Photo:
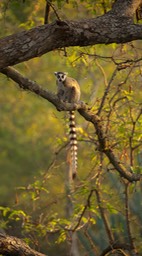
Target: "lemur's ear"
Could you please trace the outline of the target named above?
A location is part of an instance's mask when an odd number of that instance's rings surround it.
[[[64,72],[65,75],[68,75],[68,72]]]
[[[54,75],[57,76],[57,73],[59,72],[54,72]]]

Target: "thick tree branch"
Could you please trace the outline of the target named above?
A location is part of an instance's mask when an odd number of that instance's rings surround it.
[[[0,234],[0,254],[7,256],[45,256],[45,255],[34,250],[29,247],[25,242],[18,238],[12,236],[8,236],[6,235]]]
[[[72,46],[86,46],[90,45],[99,44],[121,43],[128,42],[134,40],[142,39],[142,25],[134,24],[132,20],[133,15],[137,8],[141,2],[141,0],[117,0],[112,9],[112,10],[101,16],[93,19],[86,19],[78,21],[70,21],[68,20],[64,21],[58,20],[50,24],[45,25],[41,26],[6,37],[0,40],[0,68],[2,68],[19,63],[44,54],[55,49]]]
[[[67,111],[74,110],[78,110],[78,111],[85,119],[93,124],[95,128],[99,143],[100,148],[99,148],[108,158],[110,162],[119,173],[120,175],[126,179],[131,182],[140,180],[142,175],[133,173],[131,169],[128,170],[117,158],[111,147],[108,147],[107,139],[103,131],[103,129],[99,116],[91,112],[85,104],[81,102],[81,103],[77,104],[73,104],[61,102],[58,99],[56,95],[44,89],[36,83],[30,80],[23,76],[13,68],[9,67],[4,69],[0,70],[0,72],[6,75],[17,83],[19,86],[25,90],[28,90],[46,99],[50,102],[59,110],[63,110]]]
[[[20,74],[16,69],[9,67],[8,67],[1,70],[0,71],[0,72],[4,74],[8,77],[10,78],[18,84],[20,88],[24,90],[28,90],[35,93],[36,94],[47,100],[53,104],[57,109],[59,111],[64,110],[68,110],[68,111],[72,110],[76,110],[82,107],[82,106],[86,107],[84,106],[86,105],[81,102],[78,104],[72,104],[66,103],[59,101],[59,100],[55,94],[50,91],[50,93],[46,88],[46,90],[44,89],[39,85],[35,82]]]
[[[0,72],[4,74],[8,77],[10,78],[18,84],[20,88],[24,90],[28,90],[35,93],[36,94],[42,97],[52,103],[56,106],[57,106],[59,101],[58,100],[55,94],[54,94],[50,92],[46,89],[46,90],[44,89],[35,82],[20,74],[17,70],[13,68],[7,67],[7,68],[0,70]]]

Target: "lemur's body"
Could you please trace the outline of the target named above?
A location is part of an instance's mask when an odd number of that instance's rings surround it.
[[[80,99],[80,88],[78,82],[74,79],[70,77],[67,77],[67,73],[63,72],[54,72],[54,73],[57,78],[57,94],[59,99],[66,102],[71,103],[77,103]],[[75,120],[75,116],[74,111],[69,111],[69,116],[70,114],[69,120],[70,136],[71,154],[72,171],[72,175],[73,179],[76,177],[77,165],[77,142],[76,133]]]

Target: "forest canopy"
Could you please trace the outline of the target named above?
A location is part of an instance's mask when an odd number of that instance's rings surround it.
[[[57,254],[77,256],[84,255],[92,256],[115,255],[141,255],[142,251],[141,232],[142,220],[141,213],[142,209],[141,198],[142,148],[142,50],[141,42],[142,36],[142,0],[118,0],[114,1],[104,0],[59,0],[55,1],[45,0],[32,1],[28,0],[2,0],[0,4],[0,86],[1,90],[0,99],[0,175],[0,255],[53,255]],[[81,101],[75,104],[60,101],[57,96],[57,86],[54,71],[67,72],[72,77],[78,81],[81,91]],[[76,180],[72,180],[71,174],[68,116],[69,110],[75,110],[78,147],[78,167]]]

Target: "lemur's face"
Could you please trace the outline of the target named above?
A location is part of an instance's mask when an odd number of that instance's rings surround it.
[[[58,81],[60,82],[64,82],[67,76],[67,73],[65,72],[54,72],[55,76],[56,76]]]

